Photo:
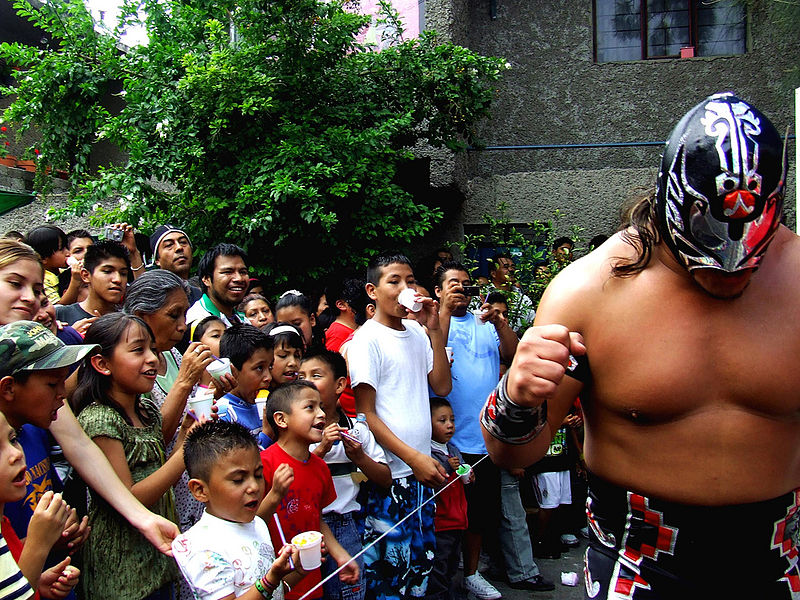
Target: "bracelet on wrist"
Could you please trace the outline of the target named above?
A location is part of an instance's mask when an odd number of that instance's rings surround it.
[[[547,424],[547,406],[546,401],[536,407],[525,407],[515,404],[507,394],[506,385],[509,372],[506,372],[495,389],[490,395],[481,413],[481,423],[491,435],[502,442],[513,445],[522,445],[530,442],[539,435]]]
[[[277,584],[273,584],[267,579],[268,574],[265,574],[260,580],[262,585],[267,589],[271,591],[273,591],[276,589],[280,582]]]
[[[144,268],[145,266],[145,264],[143,260],[142,263],[137,267],[135,267],[131,266],[131,270],[135,272],[137,272]]]
[[[263,577],[262,580],[255,580],[254,586],[261,595],[265,600],[271,600],[273,595],[274,589],[267,589],[263,584]]]

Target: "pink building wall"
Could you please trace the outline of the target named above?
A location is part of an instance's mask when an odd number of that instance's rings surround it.
[[[413,39],[419,36],[421,27],[420,18],[421,14],[424,10],[424,0],[391,0],[391,4],[399,14],[404,28],[403,40]],[[384,47],[383,32],[385,25],[377,25],[373,16],[373,24],[358,37],[359,41],[375,44],[379,48]],[[361,0],[359,12],[366,15],[375,15],[379,13],[377,0]]]

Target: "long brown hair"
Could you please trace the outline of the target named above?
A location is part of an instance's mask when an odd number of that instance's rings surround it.
[[[38,264],[43,269],[42,263],[40,257],[33,248],[25,243],[9,238],[0,238],[0,269],[4,268],[20,260],[29,260]]]
[[[109,394],[113,376],[101,374],[91,365],[91,353],[82,362],[78,371],[78,384],[70,399],[73,410],[78,414],[92,403],[109,406],[129,425],[134,426],[125,410]],[[100,346],[99,354],[109,358],[113,353],[115,348],[130,326],[141,327],[147,334],[150,341],[154,344],[154,337],[151,329],[141,318],[121,312],[112,312],[100,317],[87,329],[84,344],[96,344]],[[152,418],[142,409],[141,397],[137,396],[134,405],[134,411],[144,425],[152,424]]]
[[[620,231],[623,241],[633,247],[637,257],[628,259],[619,259],[612,268],[612,276],[617,277],[631,277],[643,271],[649,263],[653,248],[661,239],[655,221],[655,188],[650,188],[644,192],[636,196],[623,207]]]

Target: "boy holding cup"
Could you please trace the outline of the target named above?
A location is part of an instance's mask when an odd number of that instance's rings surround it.
[[[190,479],[188,485],[193,496],[206,507],[201,519],[186,532],[177,537],[172,544],[173,556],[197,599],[229,600],[237,597],[252,600],[270,597],[274,600],[282,600],[284,588],[297,583],[306,573],[299,568],[299,551],[291,545],[283,545],[276,558],[265,523],[256,513],[265,492],[265,485],[257,443],[242,425],[221,421],[208,421],[191,432],[184,445],[184,456]]]

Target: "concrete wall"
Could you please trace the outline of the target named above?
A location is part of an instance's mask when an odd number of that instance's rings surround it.
[[[436,0],[427,2],[428,27],[447,28],[450,38],[483,54],[504,57],[512,66],[500,87],[492,119],[484,123],[481,132],[484,143],[491,146],[665,141],[675,123],[687,110],[711,93],[733,90],[766,113],[781,132],[793,122],[793,93],[787,84],[783,71],[800,63],[800,36],[782,37],[770,21],[772,2],[762,1],[748,14],[749,50],[742,56],[660,60],[597,64],[593,62],[592,0],[496,0],[497,19],[490,19],[490,0]],[[621,202],[631,197],[635,188],[654,183],[661,147],[626,148],[492,151],[470,152],[465,161],[457,161],[449,182],[460,189],[465,199],[459,215],[460,225],[482,223],[481,215],[505,200],[513,223],[550,218],[554,209],[559,207],[566,216],[558,222],[565,228],[574,223],[583,227],[587,236],[614,231]],[[794,177],[790,175],[787,198],[789,224],[794,224]],[[795,164],[795,142],[790,141],[790,163]],[[448,180],[443,174],[432,174],[431,182]],[[446,165],[433,161],[432,169]]]
[[[793,122],[793,92],[785,83],[784,69],[800,64],[800,36],[780,36],[770,21],[773,0],[753,0],[757,8],[748,15],[749,52],[741,56],[594,64],[593,59],[592,0],[496,0],[497,18],[490,19],[490,0],[426,0],[426,25],[446,38],[487,55],[503,56],[512,66],[500,84],[492,118],[482,125],[481,136],[488,146],[663,141],[682,114],[708,94],[724,90],[733,90],[768,114],[780,131]],[[653,184],[659,160],[660,147],[633,147],[629,148],[475,151],[455,156],[445,150],[421,150],[430,160],[430,189],[421,195],[423,200],[444,207],[445,219],[412,252],[420,255],[444,242],[460,240],[465,226],[483,224],[482,214],[493,212],[499,201],[506,202],[511,220],[517,223],[550,219],[557,207],[564,215],[558,225],[565,230],[574,223],[582,227],[587,238],[599,233],[610,233],[616,228],[620,205],[642,187]],[[42,222],[47,207],[64,201],[59,196],[0,217],[0,229],[25,228]],[[116,150],[99,145],[92,157],[93,166],[123,159]],[[790,173],[787,197],[789,225],[794,226],[794,176]],[[795,142],[790,142],[790,161],[795,164]],[[67,230],[74,224],[59,223]]]
[[[60,208],[66,205],[69,182],[59,179],[53,179],[53,186],[50,194],[43,198],[37,197],[32,203],[19,207],[0,217],[0,236],[11,230],[17,230],[24,234],[39,225],[45,224],[48,220],[47,214],[50,208]],[[34,174],[17,168],[11,168],[0,165],[0,190],[7,190],[15,192],[32,192]],[[88,229],[97,234],[96,230],[88,226],[88,217],[83,217],[73,217],[59,221],[55,223],[66,232],[78,228]]]

